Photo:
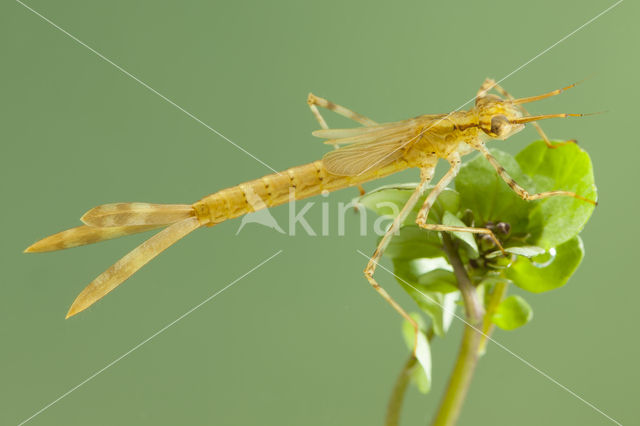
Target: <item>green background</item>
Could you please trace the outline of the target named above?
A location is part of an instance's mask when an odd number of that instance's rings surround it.
[[[188,236],[87,312],[65,322],[66,308],[87,283],[146,237],[138,236],[62,252],[26,256],[22,250],[37,239],[79,223],[78,218],[94,205],[119,201],[189,203],[219,189],[266,174],[271,171],[14,1],[0,5],[1,78],[0,127],[1,250],[0,323],[0,424],[18,424],[277,251],[284,252],[33,419],[30,424],[101,425],[113,424],[324,425],[381,425],[388,395],[407,353],[400,334],[400,318],[368,285],[361,274],[366,261],[357,251],[373,252],[376,236],[359,236],[357,215],[348,215],[347,236],[322,236],[310,237],[299,228],[295,238],[251,223],[236,237],[239,219]],[[305,103],[309,90],[382,122],[423,114],[453,111],[473,96],[485,76],[500,79],[611,5],[613,1],[354,2],[334,1],[215,2],[29,1],[29,5],[277,170],[318,159],[328,149],[309,133],[318,127]],[[587,82],[562,96],[530,106],[533,113],[609,111],[593,117],[547,122],[544,127],[553,138],[576,138],[592,157],[601,202],[582,235],[587,250],[583,264],[566,286],[551,293],[527,296],[535,315],[533,322],[514,332],[496,331],[496,340],[624,424],[636,423],[639,344],[637,340],[638,266],[636,221],[639,143],[637,137],[638,54],[637,3],[626,1],[508,78],[503,85],[519,96],[535,95],[592,76]],[[608,420],[500,348],[492,344],[481,361],[460,420],[461,425],[609,424]],[[434,412],[456,353],[461,324],[457,321],[449,338],[434,342],[434,389],[427,397],[412,389],[405,405],[404,424],[424,424]],[[334,220],[338,202],[351,200],[357,191],[347,190],[317,200],[306,219],[319,231],[322,202],[328,202]],[[511,139],[491,145],[515,153],[538,136],[529,128]],[[391,276],[379,270],[379,281],[406,306],[416,309]],[[414,181],[418,173],[409,171],[367,186]],[[287,226],[288,206],[272,209],[281,226]],[[347,121],[325,114],[333,126],[347,126]]]

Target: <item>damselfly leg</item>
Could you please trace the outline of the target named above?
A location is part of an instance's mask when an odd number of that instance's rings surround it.
[[[329,127],[318,108],[320,106],[361,124],[366,127],[376,125],[378,123],[343,106],[339,105],[317,96],[310,92],[307,99],[307,102],[315,118],[316,118],[322,129],[329,129]],[[362,185],[356,185],[362,197],[366,192]],[[353,210],[357,211],[359,207],[355,206]],[[334,145],[335,150],[339,148],[337,145]]]
[[[460,169],[461,161],[460,156],[456,153],[449,158],[450,169],[447,172],[433,188],[426,198],[417,216],[416,222],[421,228],[432,231],[464,232],[488,235],[492,239],[494,243],[502,252],[507,254],[499,241],[491,230],[487,228],[483,228],[455,226],[440,224],[431,224],[427,223],[428,214],[431,208],[437,199],[441,192],[445,190],[458,173]]]

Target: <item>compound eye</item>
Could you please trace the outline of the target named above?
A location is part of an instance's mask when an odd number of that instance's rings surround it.
[[[508,119],[503,115],[497,115],[491,118],[491,132],[496,135],[501,135],[504,131],[509,125],[510,124]]]

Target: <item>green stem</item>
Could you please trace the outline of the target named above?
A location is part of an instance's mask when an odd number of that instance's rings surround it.
[[[455,365],[445,392],[441,401],[439,409],[431,425],[435,426],[454,425],[459,416],[476,367],[479,355],[479,348],[482,341],[481,327],[484,314],[483,305],[466,271],[455,246],[448,233],[442,233],[444,250],[453,268],[464,303],[466,314],[466,323],[460,348]]]
[[[409,385],[412,373],[417,364],[417,360],[413,354],[411,353],[397,379],[388,403],[387,409],[387,413],[385,422],[385,426],[398,426],[402,406],[408,385]],[[434,333],[433,328],[430,328],[427,332],[426,336],[428,341],[432,340]]]
[[[387,413],[385,422],[385,426],[399,426],[399,419],[406,390],[408,386],[412,372],[417,363],[415,356],[411,352],[402,370],[397,379],[387,406]]]
[[[482,355],[485,353],[487,341],[494,329],[495,325],[492,321],[492,317],[495,312],[502,301],[506,293],[508,285],[508,281],[498,281],[495,285],[491,294],[490,294],[488,299],[486,313],[483,320],[483,334],[479,349],[479,354]]]

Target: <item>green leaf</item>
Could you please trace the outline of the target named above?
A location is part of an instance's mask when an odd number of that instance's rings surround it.
[[[596,200],[597,194],[594,182],[592,165],[589,155],[576,144],[569,144],[550,150],[542,140],[530,144],[515,157],[523,172],[530,176],[535,184],[536,193],[557,190],[564,190],[573,192],[592,200]],[[531,226],[530,231],[533,235],[532,242],[542,247],[547,248],[555,247],[573,238],[581,231],[591,215],[595,206],[587,202],[570,197],[556,196],[536,201],[530,215]]]
[[[532,310],[528,303],[522,298],[516,295],[513,295],[506,298],[499,304],[491,318],[492,322],[502,329],[511,330],[521,327],[531,320],[533,316]]]
[[[432,369],[430,345],[423,332],[425,327],[424,321],[420,315],[412,312],[410,315],[418,324],[421,330],[419,337],[418,345],[416,349],[416,356],[418,363],[412,373],[411,378],[413,382],[422,393],[427,394],[431,388],[432,378]],[[409,322],[405,320],[402,325],[402,333],[408,348],[412,351],[414,350],[414,331],[413,327]]]
[[[445,335],[455,315],[456,303],[459,297],[459,292],[444,293],[428,290],[423,286],[418,283],[409,281],[397,275],[397,280],[404,289],[414,300],[418,305],[422,311],[429,315],[432,321],[432,326],[435,334],[441,337]]]
[[[511,233],[527,233],[529,225],[529,215],[530,205],[519,197],[498,175],[496,171],[482,155],[478,155],[462,166],[455,180],[455,186],[460,195],[460,210],[470,209],[474,214],[476,227],[481,227],[488,222],[507,222],[511,227]],[[524,174],[519,165],[511,155],[498,150],[491,150],[492,153],[513,179],[526,189],[533,192],[533,184],[530,178]]]
[[[425,258],[411,259],[393,259],[394,271],[398,279],[405,281],[424,291],[430,292],[431,291],[444,293],[448,293],[458,291],[455,276],[451,271],[451,267],[443,257],[429,259]]]
[[[424,369],[419,364],[411,373],[411,381],[422,394],[428,394],[431,388],[431,379],[432,381],[431,375],[427,375]]]
[[[457,282],[450,266],[444,258],[437,258],[433,259],[413,259],[408,261],[403,259],[393,261],[396,278],[399,283],[416,302],[421,309],[431,318],[435,334],[442,337],[446,334],[455,316],[456,303],[460,296],[457,286]]]
[[[419,285],[430,291],[445,293],[450,293],[458,291],[455,275],[451,271],[443,269],[436,269],[419,276],[417,281]],[[423,259],[416,259],[418,262]]]
[[[547,291],[563,286],[578,267],[584,255],[582,240],[577,236],[553,249],[549,249],[552,254],[555,250],[555,255],[549,259],[550,256],[546,254],[530,259],[523,257],[519,257],[505,272],[505,276],[522,289],[536,293]]]
[[[406,184],[386,186],[381,187],[369,192],[358,199],[358,203],[363,205],[381,216],[395,217],[404,206],[415,189],[417,185],[415,184]],[[444,211],[450,211],[454,213],[458,212],[459,201],[459,197],[456,191],[446,188],[438,197],[436,201],[430,210],[428,218],[428,223],[442,223],[442,218]],[[402,224],[407,225],[414,225],[417,215],[423,204],[426,197],[433,187],[429,187],[414,207],[412,211]]]
[[[517,246],[513,247],[509,247],[505,248],[506,252],[529,258],[531,258],[545,253],[547,251],[541,247],[533,246]],[[493,258],[501,256],[503,253],[499,250],[494,251],[485,255],[486,258]]]
[[[468,232],[455,231],[450,233],[456,238],[463,242],[470,258],[478,258],[479,254],[479,251],[473,234]],[[460,219],[458,219],[455,215],[448,211],[444,211],[443,222],[444,225],[450,226],[467,227]]]
[[[434,258],[443,257],[442,244],[438,232],[429,232],[415,225],[406,225],[401,228],[399,235],[395,235],[392,239],[384,253],[384,255],[394,259]]]
[[[412,352],[414,348],[414,330],[412,325],[408,321],[404,320],[402,324],[402,328],[401,330],[403,339],[407,347]],[[425,332],[427,328],[427,325],[423,317],[419,313],[415,312],[412,312],[408,315],[415,320],[419,327],[422,332]]]
[[[448,331],[453,321],[456,316],[456,310],[460,294],[459,292],[444,294],[443,299],[442,311],[441,318],[443,336]]]
[[[357,203],[364,206],[381,216],[395,217],[406,203],[412,193],[414,192],[417,185],[414,183],[383,186],[368,192],[357,199]]]

